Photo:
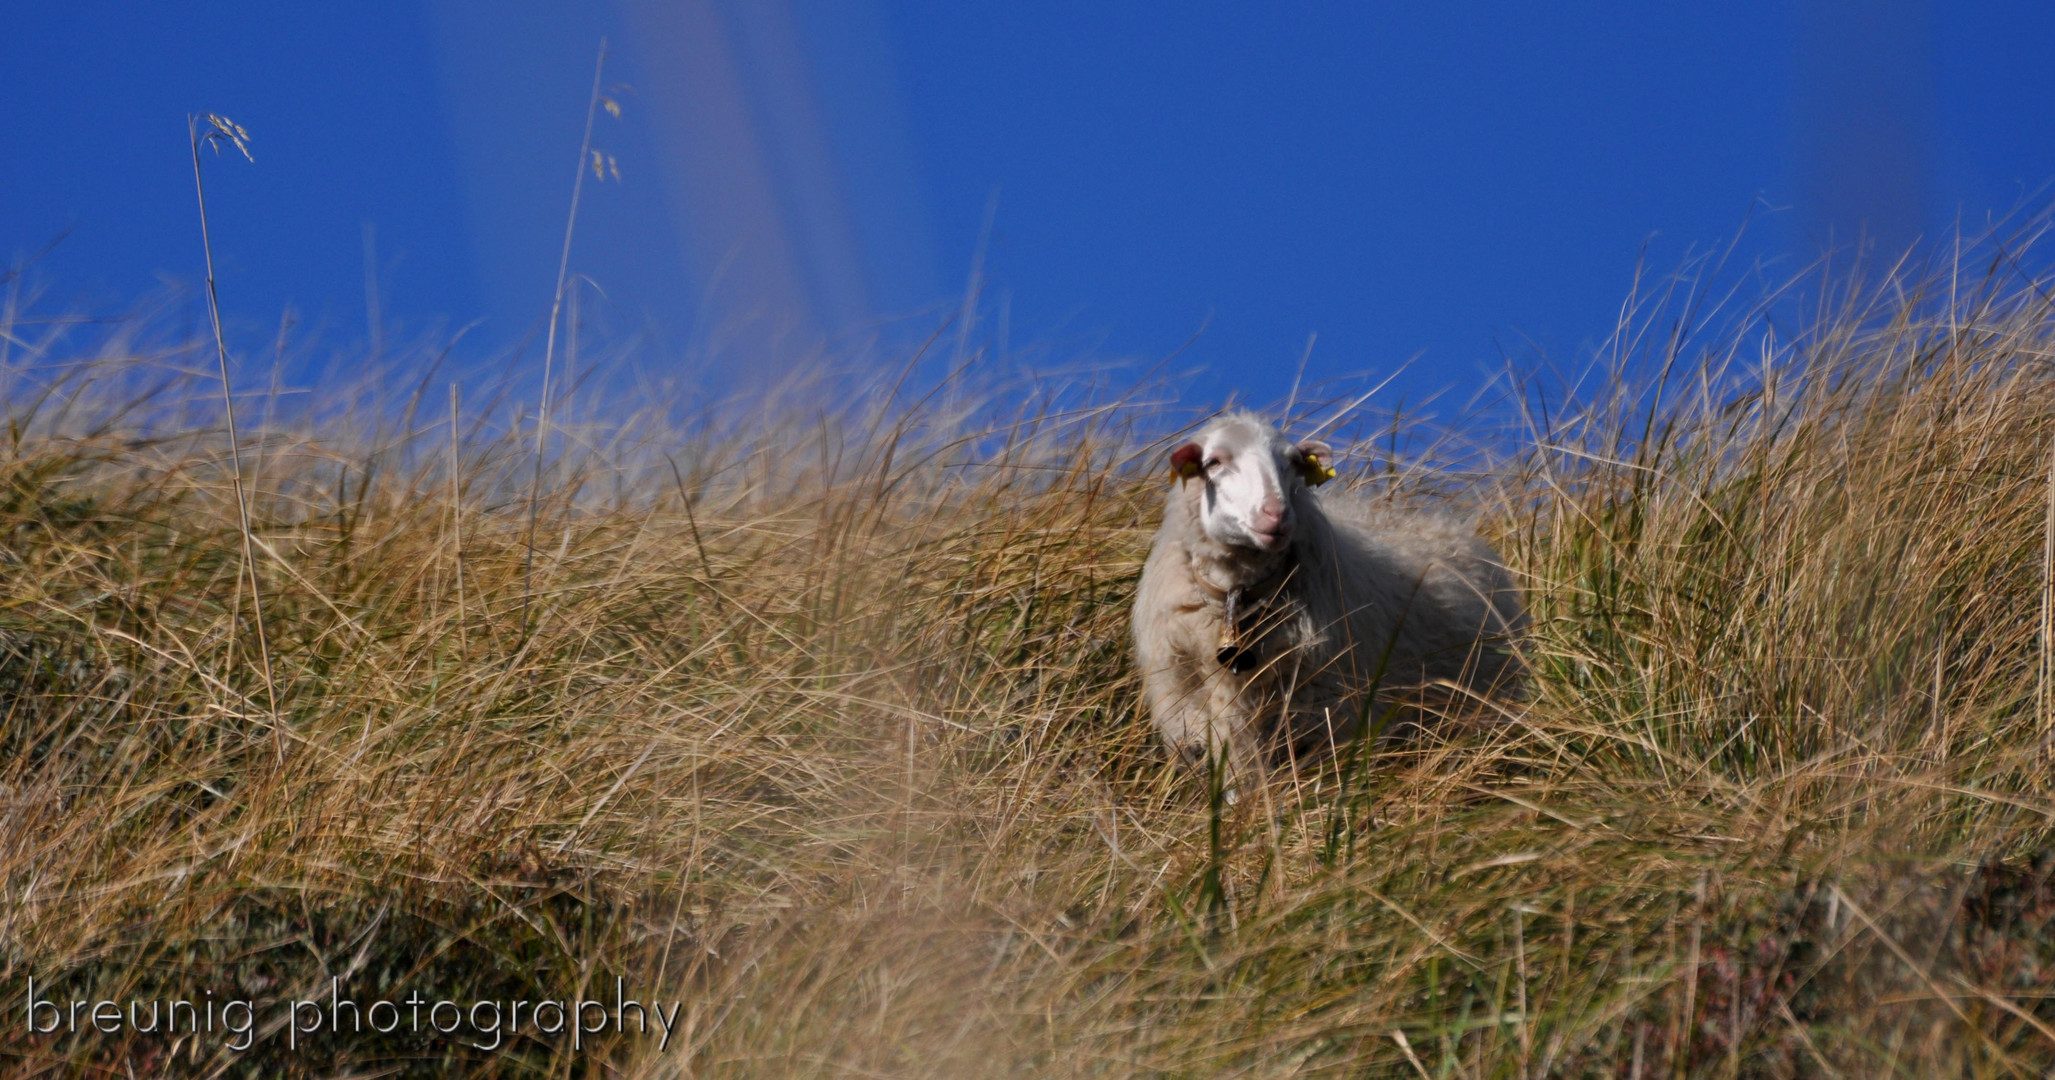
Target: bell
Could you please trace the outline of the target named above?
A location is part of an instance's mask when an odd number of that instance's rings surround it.
[[[1254,651],[1242,647],[1239,623],[1239,612],[1241,589],[1237,588],[1228,592],[1224,600],[1223,624],[1221,636],[1216,651],[1216,660],[1234,673],[1243,673],[1256,665],[1256,657]]]

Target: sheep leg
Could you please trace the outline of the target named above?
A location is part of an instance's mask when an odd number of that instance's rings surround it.
[[[1200,675],[1195,661],[1149,669],[1144,676],[1144,694],[1158,734],[1183,765],[1195,769],[1206,768],[1209,761],[1219,758],[1227,770],[1226,782],[1230,787],[1261,775],[1257,743],[1250,716],[1236,685],[1222,674]]]
[[[1223,787],[1229,802],[1235,801],[1237,791],[1262,783],[1266,773],[1261,750],[1257,718],[1253,713],[1238,680],[1217,672],[1209,681],[1208,705],[1205,718],[1205,751],[1208,757],[1218,757],[1224,770]]]

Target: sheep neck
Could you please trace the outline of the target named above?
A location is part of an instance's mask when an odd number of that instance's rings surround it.
[[[1296,547],[1287,547],[1284,551],[1252,567],[1242,566],[1231,585],[1221,586],[1207,570],[1205,555],[1190,550],[1192,578],[1210,605],[1217,610],[1221,620],[1220,635],[1215,654],[1216,661],[1237,675],[1245,674],[1262,662],[1259,634],[1251,633],[1251,625],[1261,625],[1268,610],[1278,599],[1297,567]],[[1251,571],[1259,574],[1252,579],[1247,576]]]

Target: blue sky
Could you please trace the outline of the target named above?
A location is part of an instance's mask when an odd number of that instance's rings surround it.
[[[930,327],[958,305],[975,266],[983,287],[977,334],[1010,364],[1161,358],[1185,345],[1192,400],[1281,397],[1311,333],[1310,380],[1406,368],[1393,393],[1475,388],[1510,355],[1574,362],[1609,328],[1640,259],[1659,270],[1730,239],[1752,218],[1741,256],[1791,268],[1861,228],[1896,246],[2013,208],[2055,178],[2055,66],[2045,62],[2055,8],[2040,4],[1827,0],[1717,4],[967,4],[925,0],[615,0],[586,4],[368,0],[353,4],[18,5],[0,47],[9,152],[0,158],[0,256],[26,254],[67,233],[30,274],[51,307],[111,313],[200,270],[183,120],[187,111],[223,112],[252,131],[257,163],[209,163],[221,291],[240,352],[268,345],[289,306],[300,333],[343,348],[366,340],[367,248],[389,340],[482,320],[461,348],[479,364],[530,335],[547,311],[593,59],[604,34],[622,119],[602,116],[595,142],[619,163],[621,181],[588,186],[572,260],[593,334],[643,338],[642,364],[738,370],[803,362],[811,342]]]

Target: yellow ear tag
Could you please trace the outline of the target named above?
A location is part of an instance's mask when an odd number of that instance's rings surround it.
[[[1336,477],[1338,473],[1331,467],[1324,465],[1316,454],[1306,453],[1300,470],[1302,477],[1308,486],[1318,486]]]
[[[1172,474],[1174,479],[1182,480],[1199,477],[1203,470],[1201,465],[1195,460],[1172,465]]]

